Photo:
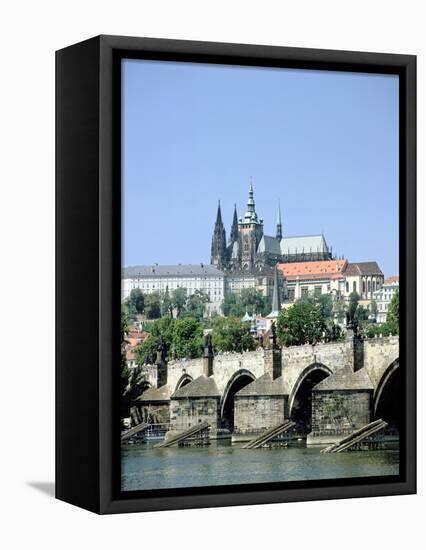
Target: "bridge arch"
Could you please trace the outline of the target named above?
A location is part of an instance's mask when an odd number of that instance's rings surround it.
[[[234,428],[234,398],[236,393],[243,388],[255,380],[256,378],[248,369],[241,369],[236,372],[233,375],[229,380],[227,384],[222,398],[220,407],[221,419],[221,425],[232,432]]]
[[[175,388],[175,392],[176,391],[181,388],[193,381],[193,379],[189,374],[185,373],[180,377],[180,378],[177,383]]]
[[[373,396],[373,409],[375,418],[382,418],[388,422],[391,428],[399,429],[401,411],[402,391],[403,387],[401,377],[402,374],[400,366],[399,358],[397,358],[387,367],[379,381]]]
[[[333,373],[330,368],[321,363],[315,362],[306,367],[300,374],[290,393],[289,398],[288,416],[292,420],[296,422],[296,430],[307,433],[311,431],[312,409],[312,388]]]

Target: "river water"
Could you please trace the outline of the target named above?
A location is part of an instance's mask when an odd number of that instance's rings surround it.
[[[175,447],[154,449],[154,443],[146,443],[122,446],[122,487],[124,491],[237,484],[344,478],[349,477],[380,476],[397,475],[399,471],[399,452],[396,447],[378,451],[356,451],[337,453],[320,454],[320,447],[306,447],[304,444],[283,448],[241,450],[242,443],[232,444],[228,441],[214,441],[209,447]]]

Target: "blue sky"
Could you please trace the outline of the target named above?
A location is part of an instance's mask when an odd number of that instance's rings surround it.
[[[124,60],[123,65],[123,265],[193,263],[210,262],[211,237],[219,198],[228,238],[235,202],[240,216],[245,212],[250,176],[253,180],[257,214],[264,219],[266,234],[274,235],[277,205],[280,200],[284,236],[324,233],[334,253],[351,261],[377,261],[386,276],[398,273],[398,76],[228,66],[135,60]]]

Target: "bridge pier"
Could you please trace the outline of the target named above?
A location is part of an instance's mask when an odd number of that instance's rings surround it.
[[[226,436],[230,437],[229,431],[221,429],[220,408],[220,403],[221,395],[218,389],[214,378],[202,375],[190,383],[180,388],[173,393],[170,398],[170,430],[166,435],[166,439],[201,423],[207,422],[210,426],[210,438],[215,439]]]
[[[355,372],[348,366],[331,375],[315,386],[312,391],[312,430],[307,439],[307,445],[321,445],[335,442],[344,436],[369,423],[373,417],[372,403],[374,388],[365,369],[360,369]]]
[[[283,422],[287,417],[288,405],[288,394],[285,389],[282,375],[274,380],[268,371],[262,376],[236,393],[234,404],[234,413],[235,417],[234,430],[232,437],[233,441],[243,441],[252,439],[252,437],[266,430]]]

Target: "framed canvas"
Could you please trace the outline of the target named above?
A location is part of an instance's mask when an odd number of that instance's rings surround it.
[[[100,36],[58,51],[56,55],[56,305],[56,497],[98,513],[111,513],[415,493],[416,487],[416,56],[107,36]]]

